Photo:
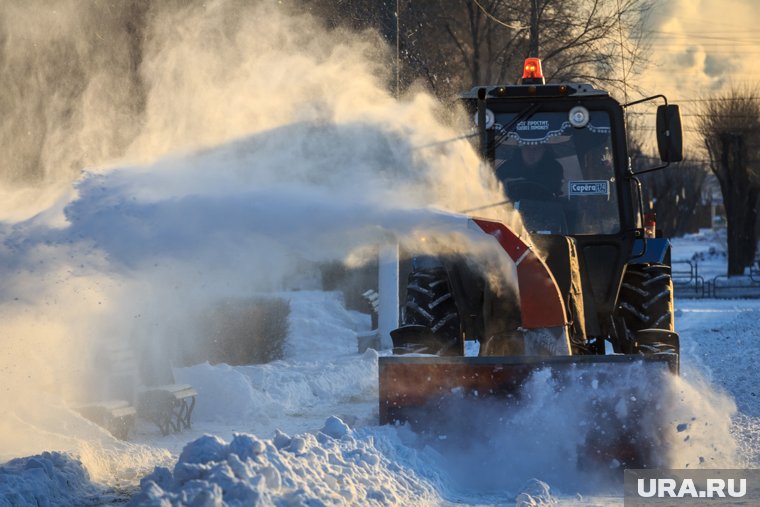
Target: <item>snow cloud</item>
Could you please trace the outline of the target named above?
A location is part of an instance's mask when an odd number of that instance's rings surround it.
[[[731,419],[736,412],[734,401],[693,373],[686,379],[670,375],[659,365],[579,365],[566,371],[537,370],[520,388],[519,395],[509,399],[467,398],[453,399],[413,414],[421,421],[416,429],[425,435],[424,442],[439,451],[438,466],[450,473],[452,490],[465,497],[472,492],[497,497],[507,491],[517,492],[530,479],[545,481],[563,494],[612,492],[618,490],[622,479],[621,468],[731,468],[745,465],[738,456],[736,442],[730,433]]]
[[[269,2],[214,1],[188,3],[155,2],[145,11],[115,13],[135,20],[140,48],[122,27],[101,22],[107,8],[74,1],[57,4],[55,13],[41,3],[3,5],[0,20],[10,29],[2,47],[9,57],[0,61],[7,71],[25,65],[44,67],[62,57],[78,69],[76,75],[52,74],[35,83],[8,83],[10,88],[28,85],[44,110],[27,132],[48,132],[19,154],[41,153],[43,172],[34,176],[39,185],[63,181],[65,190],[23,209],[3,209],[1,261],[4,284],[0,287],[3,353],[0,357],[3,448],[6,457],[52,449],[72,450],[90,439],[103,440],[102,432],[70,412],[68,424],[83,425],[79,437],[62,439],[48,412],[52,398],[60,408],[109,396],[109,350],[148,341],[158,351],[179,340],[184,347],[193,341],[193,319],[220,297],[252,297],[263,292],[292,289],[293,273],[322,261],[350,259],[359,264],[374,242],[446,227],[456,217],[427,211],[431,207],[455,211],[502,200],[503,194],[466,140],[434,144],[457,137],[459,119],[428,94],[413,90],[399,101],[387,92],[388,56],[378,34],[329,31],[318,19]],[[4,131],[1,146],[12,145],[28,112],[14,110],[15,128]],[[465,231],[438,243],[455,250]],[[81,166],[89,167],[71,190],[67,182]],[[118,139],[103,139],[102,133],[119,132]],[[494,218],[509,219],[503,211],[491,210]]]

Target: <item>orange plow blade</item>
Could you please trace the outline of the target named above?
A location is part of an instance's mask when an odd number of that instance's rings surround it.
[[[433,410],[437,404],[453,393],[459,396],[475,398],[502,398],[519,397],[521,387],[534,372],[547,368],[557,377],[572,372],[581,378],[586,373],[605,370],[604,365],[613,365],[624,367],[644,362],[653,365],[659,365],[664,371],[671,367],[677,356],[664,354],[647,356],[633,355],[531,357],[444,357],[422,356],[391,356],[379,358],[379,406],[380,424],[399,422],[416,422],[408,417],[410,412],[423,407]]]
[[[379,418],[381,424],[407,424],[417,432],[431,434],[446,433],[452,428],[464,428],[472,418],[490,417],[499,420],[536,402],[533,397],[549,390],[550,394],[543,397],[544,404],[559,400],[564,408],[553,407],[557,417],[565,417],[561,410],[568,409],[575,413],[566,415],[582,421],[573,431],[585,433],[580,436],[584,455],[605,463],[615,462],[627,467],[648,467],[656,465],[666,446],[664,439],[667,418],[662,397],[669,384],[661,380],[675,370],[677,354],[643,355],[523,357],[471,357],[393,356],[379,358]]]

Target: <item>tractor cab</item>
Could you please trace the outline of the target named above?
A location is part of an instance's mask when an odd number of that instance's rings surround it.
[[[570,320],[576,323],[573,332],[577,352],[602,351],[606,337],[615,335],[613,314],[627,266],[647,254],[647,262],[665,264],[670,250],[667,241],[647,241],[644,212],[639,181],[631,170],[626,137],[625,108],[636,103],[665,97],[657,96],[623,105],[606,92],[590,85],[574,83],[546,84],[539,59],[530,57],[525,62],[521,84],[477,87],[461,96],[479,132],[479,149],[501,183],[507,200],[520,215],[525,229],[543,256],[569,306]],[[657,124],[659,149],[665,163],[680,160],[681,132],[677,106],[670,105],[658,108]]]
[[[587,234],[616,234],[620,232],[622,222],[631,217],[621,217],[618,193],[618,183],[621,179],[617,176],[613,134],[615,121],[607,110],[599,109],[589,111],[585,106],[575,105],[568,112],[567,105],[555,103],[544,111],[536,111],[529,119],[519,120],[520,113],[505,103],[495,115],[491,138],[493,168],[505,191],[506,195],[521,214],[527,230],[534,234],[582,235]],[[582,127],[573,126],[568,119],[572,115],[578,116],[586,124]]]
[[[605,91],[596,89],[591,85],[571,83],[546,84],[539,58],[527,58],[521,84],[479,87],[461,95],[479,131],[480,150],[484,159],[490,162],[508,197],[523,218],[526,227],[532,234],[591,235],[608,235],[634,230],[645,221],[639,202],[638,182],[631,171],[626,139],[625,108],[639,103],[662,98],[666,103],[657,110],[657,141],[661,157],[666,164],[681,160],[681,130],[678,106],[668,105],[664,96],[659,95],[622,105]]]
[[[462,96],[471,112],[480,132],[480,148],[485,159],[489,161],[502,184],[507,197],[522,217],[527,230],[533,234],[582,235],[611,235],[634,229],[635,222],[630,187],[625,185],[628,168],[623,107],[606,92],[585,84],[544,84],[539,59],[526,59],[523,84],[475,88]],[[484,122],[478,121],[482,113]]]

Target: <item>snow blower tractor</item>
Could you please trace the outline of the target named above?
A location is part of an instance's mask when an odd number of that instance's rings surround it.
[[[494,292],[479,271],[463,255],[413,255],[398,328],[392,332],[394,355],[379,359],[380,424],[403,422],[425,428],[452,398],[520,399],[522,386],[538,371],[550,371],[552,378],[587,384],[590,391],[599,379],[644,376],[677,374],[679,366],[679,335],[675,333],[669,240],[659,237],[652,214],[645,213],[639,173],[658,170],[682,159],[682,133],[679,109],[660,95],[622,105],[604,91],[587,84],[545,84],[539,59],[528,58],[521,84],[477,87],[460,96],[477,126],[480,152],[504,187],[505,201],[498,205],[511,206],[521,217],[526,232],[518,233],[503,223],[467,216],[467,227],[491,238],[512,261],[517,275],[517,294],[510,299]],[[657,144],[663,164],[634,174],[627,149],[625,110],[636,103],[663,100],[656,113]],[[614,457],[622,466],[653,466],[649,454],[630,432],[622,431],[610,441],[596,445],[596,452]],[[601,420],[619,417],[613,407],[591,416]],[[465,355],[465,341],[477,341],[479,353]],[[626,417],[630,419],[648,410],[645,399]],[[586,441],[600,441],[590,433]],[[617,423],[630,428],[630,421]]]

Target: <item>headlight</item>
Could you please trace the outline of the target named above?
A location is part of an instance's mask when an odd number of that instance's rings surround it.
[[[576,128],[581,128],[585,127],[588,123],[590,118],[589,111],[585,107],[581,106],[575,106],[570,110],[569,115],[569,121],[572,126]]]
[[[490,109],[486,109],[485,114],[486,117],[485,126],[486,129],[490,129],[494,126],[495,118],[494,114]],[[477,127],[478,124],[478,115],[477,111],[474,115],[474,122]]]

